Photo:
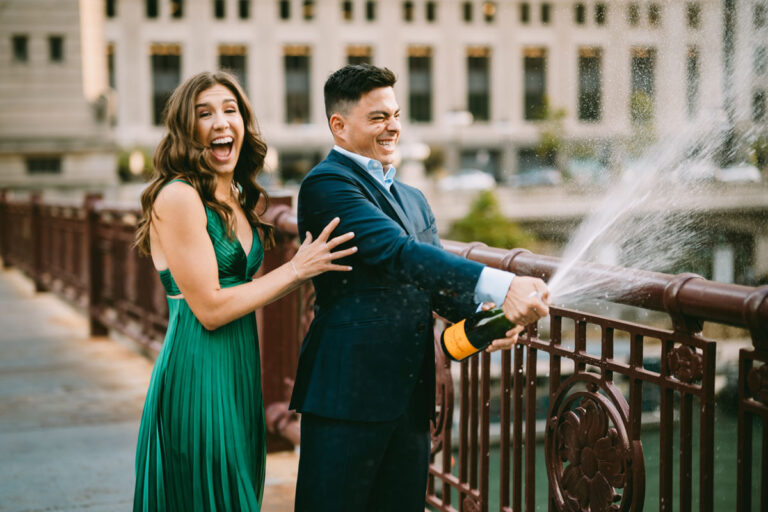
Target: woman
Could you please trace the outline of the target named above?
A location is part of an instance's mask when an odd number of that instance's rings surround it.
[[[142,214],[136,238],[139,249],[150,253],[168,295],[170,317],[167,333],[153,372],[141,422],[137,449],[134,511],[259,511],[264,481],[265,435],[257,331],[253,311],[287,294],[311,277],[328,270],[345,271],[352,268],[332,261],[355,253],[356,247],[330,252],[354,236],[350,233],[328,239],[339,219],[332,221],[314,243],[309,235],[291,261],[257,279],[252,279],[263,258],[263,246],[272,242],[272,227],[260,219],[255,208],[266,192],[254,181],[263,166],[266,147],[255,127],[252,112],[244,93],[231,75],[224,73],[200,73],[176,88],[168,103],[166,115],[167,132],[154,154],[155,175],[142,196]]]

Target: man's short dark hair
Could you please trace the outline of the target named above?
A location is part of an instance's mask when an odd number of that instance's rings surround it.
[[[325,107],[328,120],[334,112],[344,112],[350,104],[356,103],[362,95],[378,88],[395,86],[396,76],[392,71],[386,68],[381,68],[368,64],[356,64],[343,67],[331,74],[325,84],[324,89]]]

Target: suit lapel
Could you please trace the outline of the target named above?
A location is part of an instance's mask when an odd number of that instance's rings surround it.
[[[368,189],[373,189],[388,202],[395,214],[396,219],[402,226],[408,234],[415,235],[415,228],[400,203],[394,197],[391,193],[386,191],[383,186],[371,175],[359,165],[357,163],[336,151],[331,151],[327,158],[351,170],[354,176],[361,178],[369,185]],[[396,180],[392,186],[393,188],[397,186]]]

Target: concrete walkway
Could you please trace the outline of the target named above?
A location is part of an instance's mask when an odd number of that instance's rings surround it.
[[[119,512],[131,510],[134,479],[134,455],[139,422],[153,362],[137,353],[130,344],[107,338],[89,338],[85,317],[49,293],[35,293],[30,282],[15,270],[0,271],[0,512],[58,511]],[[296,453],[284,453],[267,456],[267,482],[263,507],[264,512],[287,512],[292,510],[297,461]]]

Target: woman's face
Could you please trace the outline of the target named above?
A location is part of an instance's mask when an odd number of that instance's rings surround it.
[[[244,123],[240,112],[235,94],[224,85],[217,84],[198,94],[195,103],[195,136],[196,140],[210,149],[210,163],[216,172],[222,174],[233,173],[238,160],[244,137]]]

